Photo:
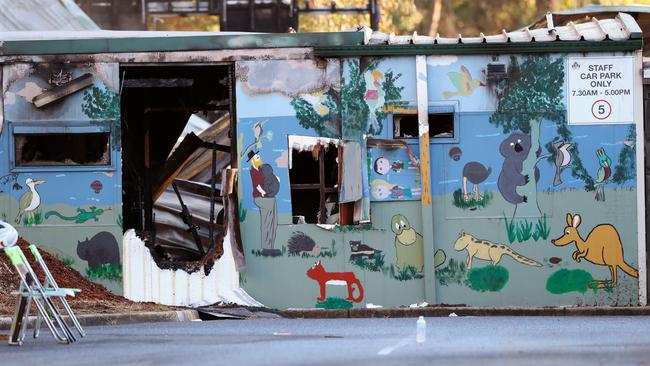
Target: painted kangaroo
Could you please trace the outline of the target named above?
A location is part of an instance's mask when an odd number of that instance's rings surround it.
[[[535,267],[541,267],[541,264],[531,259],[517,253],[507,246],[503,244],[495,244],[489,241],[475,238],[474,236],[461,232],[454,245],[454,249],[457,251],[467,250],[466,266],[468,270],[472,268],[472,263],[474,258],[490,261],[494,265],[499,263],[503,255],[508,255],[518,262]]]
[[[568,212],[566,219],[567,225],[562,236],[550,241],[556,246],[565,246],[575,241],[577,250],[572,253],[572,257],[577,263],[583,258],[594,264],[608,266],[611,273],[611,281],[597,281],[597,287],[600,288],[612,287],[617,285],[617,270],[619,267],[626,273],[634,278],[638,278],[638,270],[627,263],[624,259],[623,248],[619,234],[614,226],[610,224],[601,224],[594,227],[584,241],[578,231],[578,228],[581,223],[581,217],[577,214],[573,216]]]
[[[105,211],[104,209],[100,209],[94,206],[90,206],[88,210],[81,208],[77,208],[77,215],[73,216],[65,216],[56,211],[49,211],[44,215],[45,219],[47,219],[51,216],[56,216],[63,220],[70,221],[74,221],[79,224],[87,221],[91,219],[98,222],[98,216],[102,215]],[[111,210],[110,209],[105,210]]]

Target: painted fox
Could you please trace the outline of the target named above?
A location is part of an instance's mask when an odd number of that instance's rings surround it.
[[[308,277],[317,281],[320,287],[320,295],[317,300],[322,301],[326,301],[326,284],[335,285],[346,285],[348,294],[347,300],[359,303],[361,302],[364,296],[364,290],[362,285],[353,272],[327,272],[319,260],[315,265],[308,269],[306,273]],[[355,285],[359,293],[358,297],[354,297],[354,287],[351,285]]]
[[[496,244],[486,240],[478,239],[469,234],[461,232],[454,245],[455,250],[460,251],[467,250],[467,255],[466,262],[468,270],[472,268],[472,262],[474,258],[490,261],[494,265],[499,263],[503,255],[508,255],[518,262],[535,267],[541,267],[542,264],[517,253],[507,246],[503,244]]]

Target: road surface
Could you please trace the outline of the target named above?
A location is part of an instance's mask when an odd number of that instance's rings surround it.
[[[206,365],[283,365],[455,365],[485,366],[490,365],[650,365],[650,317],[450,317],[446,318],[427,318],[427,339],[422,345],[415,342],[416,318],[380,319],[318,319],[300,320],[278,319],[254,320],[224,320],[195,322],[140,324],[116,326],[87,327],[87,336],[73,345],[58,345],[44,328],[38,340],[27,338],[22,348],[0,345],[0,365],[39,365],[43,366],[74,365]]]

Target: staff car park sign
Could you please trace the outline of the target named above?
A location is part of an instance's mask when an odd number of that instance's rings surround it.
[[[568,124],[601,124],[634,123],[634,69],[635,61],[634,57],[621,56],[617,57],[569,57],[567,62],[568,86]]]

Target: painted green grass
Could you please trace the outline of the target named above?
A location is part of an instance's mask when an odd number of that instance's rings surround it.
[[[373,227],[372,224],[368,223],[362,223],[364,224],[354,225],[337,225],[333,228],[339,232],[345,233],[349,232],[354,233],[369,231],[381,230]]]
[[[61,261],[64,265],[71,266],[75,263],[75,261],[74,259],[63,256],[61,256],[57,254],[56,257],[59,261]]]
[[[545,240],[549,237],[551,229],[548,225],[546,214],[539,218],[533,228],[533,223],[525,219],[516,220],[509,221],[507,217],[504,214],[504,219],[506,231],[509,241],[511,244],[516,241],[520,243],[528,240],[532,238],[534,241]]]
[[[385,267],[385,259],[383,253],[375,253],[373,258],[362,257],[352,258],[350,259],[350,263],[362,269],[367,271],[378,272],[384,272],[388,270],[388,267]]]
[[[412,266],[407,266],[399,270],[394,264],[388,265],[385,264],[385,258],[383,253],[377,253],[371,258],[360,257],[350,259],[350,263],[358,267],[363,270],[374,272],[381,272],[381,273],[399,281],[404,281],[424,278],[423,274],[414,267]]]
[[[441,286],[449,286],[450,284],[469,285],[466,276],[467,272],[466,265],[464,261],[458,261],[452,258],[449,258],[448,265],[442,268],[435,269],[435,277],[438,282]]]
[[[536,229],[534,233],[533,234],[533,238],[536,242],[540,239],[545,240],[549,237],[551,229],[550,228],[547,223],[547,219],[546,214],[543,214],[543,217],[539,219],[535,227]]]
[[[578,269],[571,270],[565,269],[560,269],[552,274],[548,279],[546,285],[546,290],[553,294],[561,294],[573,292],[585,293],[595,282],[592,275],[584,270]]]
[[[420,279],[424,278],[423,274],[416,269],[416,268],[412,266],[408,266],[408,265],[401,269],[397,269],[397,267],[391,264],[390,269],[390,276],[395,279],[399,281],[404,281],[416,279]]]
[[[26,226],[34,226],[42,224],[44,220],[42,212],[39,209],[38,211],[34,211],[31,215],[30,213],[25,213],[22,218],[23,225]]]
[[[493,197],[493,193],[489,191],[484,192],[477,201],[473,194],[471,194],[469,199],[465,200],[463,193],[461,189],[458,189],[453,192],[452,204],[456,207],[463,209],[468,209],[485,208],[491,201]]]
[[[320,301],[316,303],[316,308],[329,309],[349,309],[353,307],[353,303],[350,301],[342,298],[334,297],[329,297],[324,301]]]
[[[239,220],[240,222],[244,222],[246,218],[247,214],[247,210],[245,208],[244,209],[242,204],[240,201],[239,208]]]
[[[505,267],[497,265],[487,265],[489,266],[478,268],[472,268],[467,274],[470,288],[479,292],[498,292],[506,285],[509,279],[509,272]]]
[[[94,268],[88,267],[86,269],[86,275],[89,279],[93,280],[102,279],[113,281],[120,281],[122,278],[122,269],[121,265],[111,264],[104,264],[99,267]]]

